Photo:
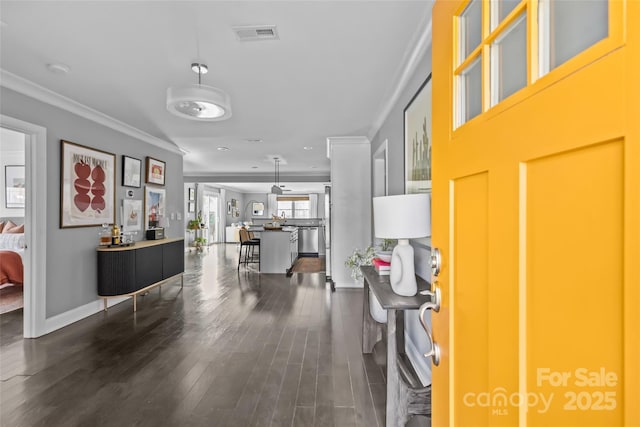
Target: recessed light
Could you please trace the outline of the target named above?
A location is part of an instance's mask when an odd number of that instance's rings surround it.
[[[317,169],[317,166],[311,166],[311,169]]]
[[[256,169],[259,167],[257,166],[251,166],[252,169]]]
[[[217,147],[217,150],[220,151],[228,151],[231,150],[227,147]]]
[[[69,72],[70,71],[70,67],[64,64],[60,63],[51,63],[46,65],[47,69],[51,72],[57,74],[65,74]]]
[[[310,146],[306,146],[302,148],[304,148],[304,150],[311,150],[314,148]]]
[[[263,142],[263,140],[258,138],[250,138],[245,140],[248,142],[253,143],[259,143]]]

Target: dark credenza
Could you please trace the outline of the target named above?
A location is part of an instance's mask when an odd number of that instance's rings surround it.
[[[181,277],[184,271],[184,238],[167,238],[159,240],[149,240],[137,242],[133,246],[108,248],[104,247],[98,247],[98,295],[104,299],[104,309],[107,310],[107,298],[112,297],[132,296],[134,303],[134,312],[137,308],[136,296],[154,287],[159,286],[174,278]]]

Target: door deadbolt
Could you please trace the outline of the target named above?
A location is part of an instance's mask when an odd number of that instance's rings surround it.
[[[442,263],[442,259],[440,250],[437,248],[432,248],[431,253],[431,265],[432,275],[434,276],[438,276],[441,270]]]

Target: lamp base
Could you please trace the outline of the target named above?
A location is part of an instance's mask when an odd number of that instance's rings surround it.
[[[397,245],[394,249],[392,254],[390,272],[390,282],[392,290],[398,295],[407,296],[414,296],[417,292],[417,283],[415,278],[414,257],[414,252],[413,248],[409,243],[408,239],[399,239]]]

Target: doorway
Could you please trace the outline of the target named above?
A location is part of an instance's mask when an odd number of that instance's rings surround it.
[[[219,215],[218,208],[219,198],[217,194],[207,193],[203,194],[202,212],[205,223],[207,245],[218,242]]]
[[[385,196],[388,195],[388,141],[386,138],[373,155],[373,197]]]
[[[22,322],[24,301],[24,259],[25,243],[24,232],[26,195],[25,170],[25,144],[27,134],[2,127],[0,131],[0,249],[0,262],[2,266],[0,270],[0,314],[7,315],[11,312],[12,319],[19,317]]]
[[[45,304],[46,298],[46,248],[47,224],[46,219],[47,193],[46,189],[47,179],[47,169],[46,128],[10,117],[0,115],[0,128],[24,134],[24,183],[25,187],[24,220],[24,251],[22,255],[23,269],[23,337],[28,338],[34,338],[43,335],[47,332]]]

